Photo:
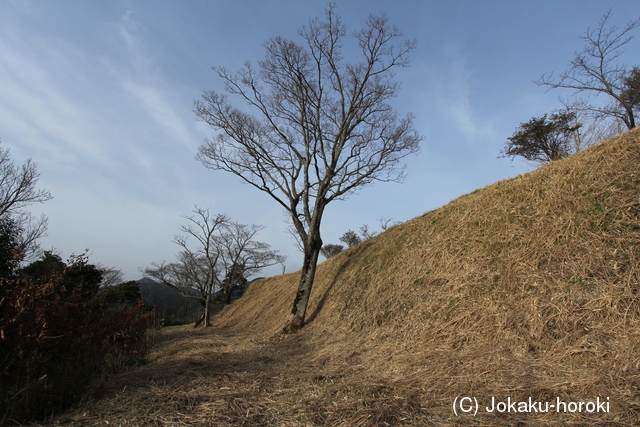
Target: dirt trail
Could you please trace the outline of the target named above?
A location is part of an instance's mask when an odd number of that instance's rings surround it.
[[[94,387],[79,407],[54,420],[48,425],[189,426],[317,426],[440,425],[427,408],[429,402],[423,402],[417,390],[374,377],[352,357],[339,356],[309,363],[309,345],[304,335],[280,336],[260,340],[219,329],[198,330],[180,326],[166,328],[160,333],[149,356],[149,363],[137,369],[114,376]]]

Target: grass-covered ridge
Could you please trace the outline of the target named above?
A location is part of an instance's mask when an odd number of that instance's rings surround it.
[[[323,263],[319,268],[309,312],[313,319],[306,332],[322,354],[322,343],[329,339],[329,348],[360,348],[370,354],[369,367],[377,372],[397,372],[440,397],[463,396],[476,389],[483,393],[537,399],[559,396],[575,400],[597,395],[610,397],[619,412],[638,418],[640,369],[640,132],[636,129],[578,154],[526,174],[490,185],[398,226]],[[220,317],[219,325],[237,325],[265,335],[276,333],[285,318],[295,291],[296,274],[258,282],[241,300]]]
[[[297,272],[253,283],[245,295],[214,318],[214,327],[207,331],[170,330],[156,349],[151,364],[124,376],[108,387],[118,391],[128,384],[127,392],[107,394],[89,410],[69,417],[77,423],[116,421],[124,426],[155,422],[167,425],[292,425],[370,426],[385,425],[502,425],[597,424],[632,425],[640,420],[640,130],[634,130],[575,155],[526,174],[490,185],[398,226],[319,264],[305,328],[293,336],[279,335],[297,288]],[[609,413],[486,413],[491,399],[577,402],[609,398]],[[477,416],[454,416],[452,405],[455,397],[476,396],[481,406]],[[421,202],[418,193],[411,203]]]

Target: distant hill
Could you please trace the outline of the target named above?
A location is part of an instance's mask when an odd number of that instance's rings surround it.
[[[145,277],[137,281],[145,305],[151,307],[155,307],[157,312],[160,317],[164,318],[167,324],[195,322],[202,313],[203,308],[199,302],[193,299],[186,298],[182,295],[170,287],[166,285]],[[234,290],[231,296],[232,302],[242,297],[243,294],[251,283],[263,278],[257,278],[247,282],[245,286]],[[224,308],[224,304],[211,304],[212,313],[218,313]],[[215,297],[222,298],[222,293],[220,290]]]
[[[149,278],[143,278],[137,281],[143,299],[146,306],[155,307],[159,317],[165,318],[165,321],[171,324],[176,323],[184,323],[195,322],[202,312],[202,306],[195,300],[186,298],[167,285],[157,282]]]

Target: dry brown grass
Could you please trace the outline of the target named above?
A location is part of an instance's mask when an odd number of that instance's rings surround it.
[[[245,296],[216,317],[214,327],[204,332],[178,327],[164,331],[147,366],[111,379],[96,389],[84,405],[52,423],[80,425],[244,425],[248,426],[519,425],[640,425],[640,417],[640,153],[640,130],[636,130],[523,176],[485,187],[350,249],[320,265],[308,313],[309,324],[295,336],[279,336],[296,290],[297,274],[271,278],[253,284]],[[610,413],[486,413],[492,395],[499,399],[571,402],[610,398]],[[451,409],[455,397],[474,396],[482,403],[478,415],[456,417]]]

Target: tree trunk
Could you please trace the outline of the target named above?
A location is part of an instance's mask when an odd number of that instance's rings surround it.
[[[627,108],[628,122],[627,124],[629,129],[630,130],[634,128],[635,128],[636,124],[635,123],[635,118],[633,108]]]
[[[228,288],[225,290],[224,297],[224,303],[225,305],[229,305],[231,302],[231,298],[234,288]]]
[[[204,315],[204,326],[205,328],[210,326],[210,314],[211,296],[213,288],[213,284],[209,284],[208,289],[205,308]]]
[[[318,259],[322,243],[320,236],[319,225],[316,230],[310,231],[310,240],[311,244],[305,245],[305,253],[301,277],[297,294],[293,304],[291,314],[282,332],[285,334],[294,333],[304,326],[305,315],[314,280]]]
[[[205,300],[199,299],[198,300],[198,301],[201,305],[203,307],[203,311],[198,320],[194,323],[194,328],[198,328],[199,325],[205,320],[207,316],[207,312],[206,308],[207,306],[208,298],[203,299]]]
[[[203,313],[200,317],[196,322],[194,325],[194,328],[197,328],[202,322],[205,318],[205,316],[204,311]]]

